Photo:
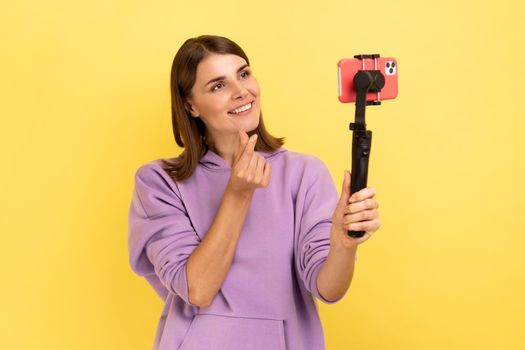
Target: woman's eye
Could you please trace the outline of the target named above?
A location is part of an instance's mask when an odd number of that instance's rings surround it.
[[[248,77],[250,74],[250,72],[248,71],[244,71],[241,73],[241,77],[244,78]]]
[[[219,87],[224,85],[223,83],[219,83],[215,85],[214,85],[212,89],[212,91],[216,91]]]

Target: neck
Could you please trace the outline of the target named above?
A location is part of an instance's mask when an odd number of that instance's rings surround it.
[[[207,140],[205,141],[210,149],[226,161],[227,164],[232,168],[236,158],[237,158],[239,150],[239,138],[237,135],[233,135],[230,137],[223,137],[220,142],[215,142],[212,140]]]

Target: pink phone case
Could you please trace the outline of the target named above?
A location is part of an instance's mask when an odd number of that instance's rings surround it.
[[[385,84],[379,93],[371,92],[367,94],[367,101],[373,101],[391,99],[396,98],[398,93],[398,70],[397,61],[391,57],[385,58],[381,57],[377,59],[377,67],[376,69],[374,59],[342,59],[338,62],[339,80],[339,101],[345,103],[356,101],[356,91],[353,83],[353,79],[358,70],[380,70],[385,78]],[[363,60],[364,62],[364,69],[363,66]]]

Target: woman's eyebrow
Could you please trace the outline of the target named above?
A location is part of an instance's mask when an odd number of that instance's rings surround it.
[[[209,81],[204,85],[205,87],[209,84],[217,81],[222,80],[226,78],[225,76],[222,76],[214,78]],[[244,65],[240,67],[237,71],[237,73],[238,73],[245,68],[248,67],[248,64],[244,64]]]

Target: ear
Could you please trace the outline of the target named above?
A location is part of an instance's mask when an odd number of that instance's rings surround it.
[[[191,103],[192,102],[187,99],[184,100],[184,105],[187,112],[189,113],[194,117],[199,117],[200,114],[196,109]]]

